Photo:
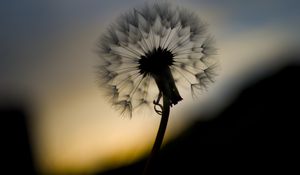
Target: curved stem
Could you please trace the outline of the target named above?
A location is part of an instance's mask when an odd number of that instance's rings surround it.
[[[150,172],[154,162],[157,157],[159,151],[162,144],[165,133],[166,130],[169,117],[170,109],[170,102],[168,98],[164,95],[163,96],[163,106],[161,119],[160,124],[152,150],[150,155],[143,173],[143,175],[149,175],[152,173]]]

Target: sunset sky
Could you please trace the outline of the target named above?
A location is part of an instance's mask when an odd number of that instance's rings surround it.
[[[97,40],[113,20],[126,11],[152,1],[130,0],[65,0],[59,1],[41,0],[1,0],[0,5],[0,95],[15,98],[26,98],[30,104],[32,119],[30,123],[36,164],[41,172],[92,172],[131,162],[141,157],[151,148],[158,126],[160,118],[156,115],[146,113],[134,115],[132,119],[120,117],[119,113],[112,108],[103,95],[102,89],[98,87],[94,67],[99,59],[94,52]],[[221,66],[217,81],[199,100],[193,101],[189,92],[182,92],[184,101],[172,108],[167,133],[167,139],[173,138],[192,122],[200,118],[188,117],[198,113],[209,112],[216,113],[232,100],[242,84],[271,71],[287,60],[276,60],[272,56],[286,51],[300,41],[300,2],[295,0],[258,0],[246,1],[230,0],[226,1],[218,0],[174,0],[174,4],[183,6],[197,13],[205,21],[209,24],[208,29],[217,41],[218,57]]]

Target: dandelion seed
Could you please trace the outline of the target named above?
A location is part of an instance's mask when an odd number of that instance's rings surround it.
[[[102,60],[98,72],[100,81],[107,85],[106,88],[115,88],[112,90],[108,91],[114,105],[118,105],[118,109],[131,115],[132,110],[144,105],[149,105],[148,101],[153,101],[158,93],[163,93],[169,100],[170,106],[176,105],[182,98],[176,85],[177,82],[183,82],[187,83],[191,89],[192,96],[199,91],[207,88],[209,83],[213,82],[216,75],[215,70],[216,66],[209,61],[211,55],[215,55],[214,39],[207,32],[206,24],[200,20],[196,14],[183,8],[175,7],[168,3],[156,3],[152,5],[147,4],[142,9],[134,9],[120,16],[116,23],[112,24],[99,40],[98,47],[98,53]],[[156,87],[157,85],[157,90],[148,90]],[[175,82],[174,77],[179,78]],[[187,80],[182,81],[180,79]],[[124,105],[125,101],[127,105]]]
[[[183,99],[177,87],[184,87],[181,85],[187,85],[190,89],[192,97],[198,97],[200,92],[207,89],[209,84],[215,81],[216,72],[215,72],[217,65],[213,56],[217,51],[214,45],[214,39],[207,32],[206,24],[200,20],[197,14],[180,7],[175,7],[168,3],[156,3],[152,5],[146,5],[142,8],[138,9],[134,9],[120,16],[115,23],[111,25],[99,40],[97,54],[101,57],[101,62],[97,69],[98,74],[103,86],[107,89],[109,99],[112,103],[123,115],[127,115],[131,118],[133,110],[147,106],[153,102],[155,112],[161,116],[161,121],[159,129],[147,167],[159,149],[163,139],[169,116],[170,108],[175,105]]]

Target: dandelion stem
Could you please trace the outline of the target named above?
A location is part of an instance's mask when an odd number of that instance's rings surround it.
[[[170,100],[164,94],[163,96],[163,106],[161,119],[160,124],[152,150],[147,162],[146,166],[144,170],[143,175],[150,175],[151,173],[151,169],[153,166],[158,154],[163,141],[163,140],[167,126],[168,121],[169,117],[170,109]]]

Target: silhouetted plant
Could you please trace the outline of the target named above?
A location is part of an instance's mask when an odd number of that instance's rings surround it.
[[[189,88],[193,97],[197,96],[201,90],[207,89],[209,83],[214,81],[216,64],[215,59],[211,56],[215,54],[214,39],[207,32],[206,24],[201,21],[196,14],[180,7],[175,7],[166,2],[147,5],[139,9],[134,9],[120,16],[115,23],[113,23],[101,37],[98,44],[98,53],[101,59],[101,63],[97,68],[101,85],[106,87],[111,103],[125,115],[132,117],[133,110],[145,106],[149,106],[153,101],[155,113],[162,115],[158,133],[148,164],[149,165],[161,146],[168,120],[170,108],[178,103],[182,98],[176,85]]]

